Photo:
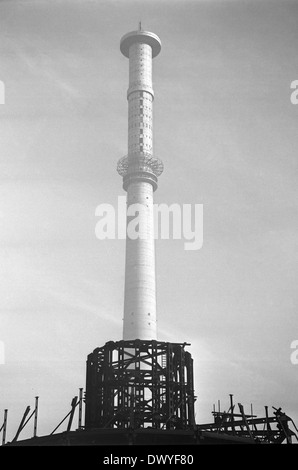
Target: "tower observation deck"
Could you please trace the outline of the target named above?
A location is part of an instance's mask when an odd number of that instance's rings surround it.
[[[144,31],[140,29],[123,35],[120,44],[120,49],[123,55],[129,59],[129,87],[127,91],[128,109],[128,153],[118,161],[117,171],[123,178],[123,187],[127,192],[127,227],[132,217],[130,209],[134,203],[142,205],[143,210],[139,212],[139,235],[135,240],[127,236],[126,243],[125,281],[124,307],[123,340],[139,339],[148,340],[155,340],[157,336],[156,317],[155,245],[154,240],[153,193],[157,188],[158,176],[163,172],[163,164],[153,153],[153,106],[154,94],[152,84],[152,59],[158,55],[161,49],[161,42],[157,35],[151,32]]]

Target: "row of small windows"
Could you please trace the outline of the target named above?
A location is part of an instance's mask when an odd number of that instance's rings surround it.
[[[130,95],[130,98],[131,100],[140,98],[147,99],[152,99],[151,94],[145,91],[136,91]]]
[[[147,129],[143,127],[138,127],[134,129],[130,129],[129,136],[132,137],[136,135],[144,134],[149,136],[153,135],[152,134],[151,130]]]
[[[139,103],[146,102],[152,103],[153,100],[152,99],[151,94],[148,93],[148,98],[146,97],[135,97],[133,100],[130,96],[129,100],[129,104],[131,101],[134,105],[135,102],[141,102]]]
[[[134,67],[140,66],[144,66],[152,68],[151,56],[149,55],[141,57],[139,57],[133,58],[135,59],[130,60],[129,65],[129,67],[130,69]]]
[[[141,74],[147,75],[151,82],[151,70],[146,68],[135,68],[130,70],[130,76],[133,77],[138,76],[139,74],[143,75]]]
[[[141,106],[147,106],[151,108],[152,108],[152,100],[151,100],[144,98],[136,98],[138,99],[130,100],[129,101],[129,108],[133,108],[133,109],[137,108]]]
[[[132,317],[134,314],[134,312],[131,312]],[[149,316],[152,314],[149,312],[148,315]],[[148,199],[148,197],[145,198]],[[132,198],[135,199],[137,198]]]
[[[136,142],[129,142],[129,143],[128,147],[130,148],[134,147],[135,148],[139,146],[139,145],[143,145],[149,148],[152,148],[152,143],[148,142],[144,142],[141,140],[140,140]]]
[[[132,144],[136,142],[140,142],[145,140],[147,144],[152,144],[152,137],[146,136],[142,136],[136,135],[138,136],[130,136],[129,143],[130,144]]]
[[[152,123],[152,113],[148,114],[140,113],[130,113],[129,114],[128,118],[129,122],[144,122],[148,121],[148,122]]]
[[[129,115],[129,126],[133,127],[133,123],[136,127],[141,123],[148,123],[148,128],[152,123],[153,119],[152,118],[152,113],[150,116],[150,119],[146,119],[148,118],[146,117],[150,115],[139,114],[140,113],[136,114]]]
[[[135,92],[130,94],[132,95],[129,95],[129,103],[132,101],[139,101],[143,100],[152,102],[152,97],[150,93],[147,93],[143,91],[139,92]]]
[[[144,134],[141,135],[139,134],[135,135],[131,135],[129,136],[129,140],[130,142],[139,141],[141,139],[145,140],[143,139],[145,138],[148,142],[148,140],[152,140],[152,137],[148,135]]]
[[[140,111],[136,114],[141,115],[147,112],[148,114],[149,110],[152,114],[152,108],[147,106],[143,106],[139,107],[135,106],[129,108],[129,116],[131,116],[136,110]]]
[[[129,102],[129,109],[134,109],[145,108],[152,109],[152,102],[148,100],[140,99],[139,100],[135,100],[135,102]]]
[[[137,123],[133,122],[134,123],[129,124],[128,128],[130,129],[137,128],[141,129],[143,128],[147,128],[151,130],[152,130],[152,126],[150,124],[142,122]]]
[[[131,47],[135,46],[136,49],[141,50],[147,50],[149,49],[150,51],[151,47],[148,44],[144,43],[138,43],[140,42],[133,44]]]
[[[143,113],[147,111],[151,111],[152,114],[152,109],[153,108],[146,106],[142,107],[138,107],[134,106],[136,107],[130,107],[129,110],[129,116],[137,110],[139,111],[138,115],[145,114]]]
[[[148,138],[152,135],[151,131],[147,129],[141,128],[137,128],[137,132],[133,129],[130,131],[129,136],[131,138],[133,138],[135,136],[144,134],[144,135],[148,136]]]
[[[152,113],[152,108],[150,107],[145,106],[143,107],[135,107],[129,108],[129,117],[133,114],[139,115],[139,116],[145,113],[150,111],[151,115]],[[135,113],[137,109],[138,113]]]
[[[130,73],[134,73],[132,72],[142,70],[147,70],[149,72],[153,71],[151,65],[145,62],[143,63],[138,62],[136,63],[130,64],[129,69]]]
[[[147,66],[152,67],[152,61],[151,63],[152,58],[151,54],[146,54],[132,58],[131,59],[129,63],[129,68],[139,65],[144,64]]]
[[[146,71],[151,72],[152,68],[152,67],[148,66],[150,65],[144,62],[143,64],[142,62],[140,63],[134,64],[134,67],[130,67],[130,70],[131,72],[135,70],[135,71],[142,70],[148,70]]]
[[[152,135],[152,133],[151,129],[143,127],[139,127],[135,128],[129,128],[129,136],[138,135],[144,133],[146,135]],[[137,131],[137,135],[136,133]]]
[[[152,153],[153,151],[152,146],[147,145],[142,143],[139,143],[141,144],[129,146],[128,151],[133,153],[142,152]]]
[[[148,144],[138,143],[140,144],[133,144],[129,146],[129,151],[132,151],[144,149],[149,152],[152,151],[152,146]]]
[[[136,61],[133,61],[129,63],[129,69],[130,71],[134,69],[138,69],[140,67],[144,67],[148,69],[148,70],[152,70],[152,68],[151,59],[149,62],[148,59],[147,59],[143,61],[141,59],[141,61],[137,59]]]
[[[149,114],[145,114],[149,112],[151,117],[153,114],[153,110],[147,107],[145,108],[147,109],[141,108],[137,108],[137,113],[135,108],[133,109],[129,109],[128,116],[129,120],[132,116],[140,117],[144,116],[144,114],[148,115]]]
[[[130,93],[128,101],[133,101],[141,99],[149,100],[151,103],[153,100],[151,93],[144,91],[132,91],[134,92]],[[137,86],[139,83],[140,82],[137,82]]]
[[[136,77],[140,74],[144,74],[150,82],[152,81],[151,72],[151,70],[143,68],[135,68],[137,69],[130,70],[130,78],[132,79]]]
[[[148,94],[148,97],[137,97],[131,98],[129,99],[129,103],[135,104],[136,102],[141,104],[145,102],[145,103],[149,103],[152,104],[152,98],[150,94]]]
[[[131,50],[132,48],[133,52],[139,52],[140,55],[146,56],[151,56],[151,47],[148,45],[141,45],[138,43],[131,45]]]
[[[148,139],[149,141],[151,140],[152,142],[152,138],[148,136],[140,136],[139,138],[139,142],[142,143],[143,143],[145,139],[147,141],[146,143],[147,145],[151,145],[150,141],[148,144]]]
[[[129,115],[130,120],[134,118],[147,118],[151,123],[152,121],[152,115],[145,114],[140,114],[138,113]]]
[[[148,143],[145,142],[145,143],[141,141],[142,142],[134,143],[129,144],[129,150],[136,148],[140,148],[138,147],[141,146],[148,148],[146,149],[152,149],[152,144]]]
[[[134,67],[136,69],[141,67],[142,68],[152,69],[151,62],[152,61],[144,60],[138,60],[136,61],[130,62],[129,67],[131,71]]]
[[[152,115],[152,110],[149,108],[143,109],[145,108],[138,108],[137,110],[138,112],[134,109],[129,110],[128,117],[129,118],[131,118],[133,115],[138,116],[140,117],[149,112],[150,112],[150,115]]]
[[[129,102],[140,101],[148,101],[152,102],[152,98],[151,94],[147,93],[149,94],[142,96],[137,95],[136,91],[129,96]]]
[[[150,125],[146,126],[146,119],[152,126],[153,120],[151,119],[147,119],[146,116],[144,120],[142,119],[136,120],[138,119],[130,120],[129,119],[129,123],[128,127],[129,129],[138,128],[142,128],[147,127],[148,129],[152,129],[152,127]],[[134,126],[130,124],[133,123],[137,123]],[[141,124],[144,124],[142,127]]]
[[[151,62],[152,56],[150,52],[151,51],[143,51],[136,55],[131,56],[130,59],[130,63],[138,63],[143,60],[147,62],[150,62]],[[149,58],[149,61],[148,60]]]

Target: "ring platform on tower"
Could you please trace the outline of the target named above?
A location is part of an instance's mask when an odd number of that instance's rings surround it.
[[[120,49],[123,55],[129,58],[129,49],[131,45],[137,42],[144,43],[150,45],[152,49],[152,58],[156,57],[159,53],[161,49],[161,42],[159,38],[156,34],[149,32],[140,30],[136,31],[130,32],[124,35],[121,40],[120,45]]]

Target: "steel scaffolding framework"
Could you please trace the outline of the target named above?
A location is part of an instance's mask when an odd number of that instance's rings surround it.
[[[279,409],[274,408],[273,416],[268,416],[268,407],[265,405],[265,417],[259,417],[245,414],[242,403],[238,403],[240,413],[238,414],[233,411],[223,412],[213,411],[214,423],[202,424],[197,425],[197,429],[202,432],[208,431],[215,435],[235,436],[249,439],[257,443],[278,444],[284,443],[291,444],[293,436],[298,441],[298,435],[288,427],[290,422],[298,433],[298,429],[292,419]]]
[[[193,361],[189,352],[185,351],[186,344],[141,340],[127,341],[123,340],[116,342],[110,341],[100,348],[95,349],[88,357],[87,362],[86,392],[85,401],[86,405],[85,428],[131,428],[135,429],[149,427],[156,429],[192,429],[195,425],[194,408]]]

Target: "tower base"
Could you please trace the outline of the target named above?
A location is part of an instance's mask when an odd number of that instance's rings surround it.
[[[170,430],[185,430],[192,429],[195,425],[194,408],[193,367],[193,361],[189,352],[185,351],[185,344],[171,343],[137,339],[132,341],[107,342],[103,347],[95,349],[88,357],[87,361],[85,429],[103,428],[132,429],[148,428]]]

